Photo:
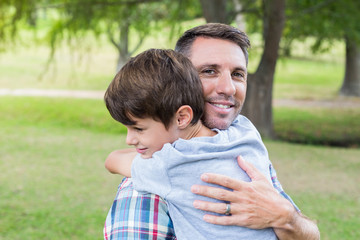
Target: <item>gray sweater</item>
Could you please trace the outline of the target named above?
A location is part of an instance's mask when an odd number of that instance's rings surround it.
[[[178,240],[212,240],[250,239],[252,240],[277,239],[272,228],[257,230],[236,226],[224,226],[207,223],[202,219],[206,212],[194,208],[192,203],[195,199],[216,202],[220,201],[193,194],[190,189],[193,184],[212,185],[200,181],[200,175],[205,172],[222,174],[242,181],[251,182],[248,176],[238,165],[236,159],[240,154],[246,161],[251,163],[266,176],[271,184],[270,169],[271,163],[266,149],[257,130],[247,118],[240,115],[227,130],[215,130],[219,133],[212,137],[200,137],[187,140],[180,139],[171,144],[165,144],[161,151],[155,152],[151,159],[143,159],[138,154],[132,165],[131,173],[135,191],[155,193],[164,199],[168,204],[170,216],[173,222],[176,235]]]

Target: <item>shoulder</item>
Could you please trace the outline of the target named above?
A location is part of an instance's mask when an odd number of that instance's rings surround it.
[[[242,115],[239,115],[232,123],[228,129],[221,131],[228,135],[231,140],[240,140],[240,139],[249,141],[252,140],[262,142],[261,135],[253,124],[249,119]]]
[[[238,129],[251,130],[253,130],[257,132],[257,130],[256,128],[250,120],[246,117],[242,115],[239,115],[233,122],[230,127],[234,127]]]

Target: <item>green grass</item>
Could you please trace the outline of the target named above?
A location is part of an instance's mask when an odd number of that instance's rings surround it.
[[[103,226],[107,212],[111,205],[121,178],[107,173],[104,167],[104,160],[108,153],[115,149],[125,147],[124,128],[109,117],[102,100],[67,99],[19,97],[0,97],[0,111],[3,115],[0,119],[0,167],[2,171],[0,178],[0,190],[1,194],[0,211],[0,226],[0,240],[35,239],[101,239]],[[317,221],[322,235],[322,239],[360,239],[360,221],[358,217],[360,213],[360,192],[358,187],[360,166],[360,149],[349,149],[293,144],[276,141],[265,141],[272,161],[277,171],[279,178],[287,192],[291,195],[304,214]],[[297,117],[304,115],[304,119],[296,124],[300,125],[309,117],[305,114],[296,115],[294,110],[283,109],[283,114],[294,116],[293,122]],[[331,128],[337,128],[337,122]]]
[[[1,194],[0,209],[0,239],[8,240],[23,239],[102,239],[102,227],[105,217],[115,195],[117,185],[121,180],[120,176],[111,176],[104,168],[103,163],[106,156],[113,149],[123,145],[123,137],[112,134],[104,134],[78,129],[71,129],[51,127],[31,126],[4,126],[1,122],[0,139],[1,148],[0,153],[1,158],[0,165],[2,172],[0,176],[0,190]]]
[[[270,157],[277,171],[280,180],[287,193],[291,195],[304,214],[317,221],[321,234],[321,239],[360,239],[360,233],[358,230],[360,226],[360,189],[358,185],[360,178],[359,172],[360,168],[360,149],[353,149],[312,146],[270,141],[266,141],[265,144],[268,148]]]
[[[360,146],[360,108],[346,108],[342,109],[336,108],[326,109],[322,109],[318,107],[304,108],[296,108],[282,107],[274,109],[274,129],[278,138],[287,141],[311,144],[333,145],[342,146]]]
[[[89,100],[62,98],[25,97],[2,97],[0,109],[2,113],[1,123],[10,126],[27,126],[50,127],[69,129],[82,129],[87,131],[107,133],[126,133],[126,128],[121,124],[112,119],[105,106],[105,103],[101,100]]]
[[[93,132],[120,133],[126,133],[125,127],[113,120],[107,110],[102,100],[88,100],[60,98],[6,97],[1,97],[2,106],[0,108],[2,114],[2,122],[12,126],[32,126],[38,122],[43,127],[58,127],[78,129],[78,128]],[[299,108],[295,109],[287,107],[279,107],[274,109],[274,129],[279,139],[286,141],[311,144],[339,145],[346,146],[360,146],[360,124],[358,120],[360,117],[360,108],[338,109],[322,109],[318,107],[308,108]]]
[[[99,49],[93,49],[84,54],[79,53],[66,48],[58,50],[55,56],[55,61],[50,64],[48,71],[45,71],[46,67],[46,63],[48,59],[49,49],[42,47],[33,47],[25,48],[19,47],[11,52],[0,53],[0,71],[2,76],[0,79],[0,88],[8,88],[13,89],[22,88],[59,89],[78,89],[101,90],[105,89],[108,84],[113,78],[115,74],[116,52],[109,46]]]
[[[332,61],[319,61],[304,59],[290,59],[282,59],[278,61],[275,77],[273,94],[275,99],[333,99],[336,97],[341,86],[344,75],[344,63]]]
[[[104,167],[104,161],[108,153],[113,150],[124,146],[124,135],[118,134],[124,131],[124,127],[113,120],[108,113],[103,102],[99,100],[91,100],[18,97],[0,97],[0,110],[2,114],[0,121],[0,167],[2,171],[0,178],[0,190],[1,194],[0,209],[0,219],[0,239],[101,239],[104,220],[114,197],[121,177],[109,174]]]

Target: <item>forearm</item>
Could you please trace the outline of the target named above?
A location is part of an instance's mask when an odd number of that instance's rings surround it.
[[[120,174],[127,177],[131,177],[131,164],[136,155],[136,153],[135,149],[123,149],[121,150],[116,150],[110,153],[106,159],[105,164],[105,168],[110,172],[114,174]]]
[[[288,239],[295,240],[316,240],[320,239],[320,233],[316,224],[311,220],[294,209],[289,213],[289,217],[284,217],[287,221],[282,224],[282,225],[278,227],[274,227],[274,230],[279,240],[290,240]]]

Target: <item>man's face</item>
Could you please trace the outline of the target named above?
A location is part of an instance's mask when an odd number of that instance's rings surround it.
[[[210,128],[227,129],[240,112],[245,101],[247,81],[247,75],[246,60],[242,49],[236,44],[230,41],[211,38],[198,37],[192,45],[190,59],[198,71],[202,82],[205,99],[205,105],[204,124]]]

